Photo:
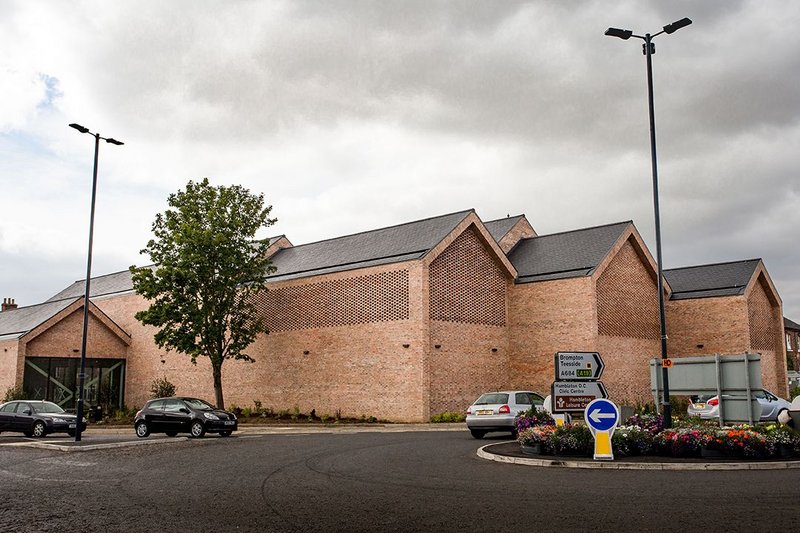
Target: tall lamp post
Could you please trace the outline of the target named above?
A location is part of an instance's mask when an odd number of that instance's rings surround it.
[[[123,146],[123,142],[110,138],[103,137],[76,123],[72,123],[68,125],[82,133],[90,133],[95,139],[94,162],[92,188],[89,235],[88,253],[83,310],[83,319],[80,361],[80,368],[78,376],[79,382],[79,393],[77,401],[77,410],[75,440],[77,442],[81,440],[81,424],[84,413],[84,391],[88,320],[91,274],[94,218],[96,197],[99,143],[101,139],[111,144]]]
[[[652,39],[663,33],[670,34],[693,23],[689,18],[684,18],[663,27],[662,31],[652,35],[648,33],[643,36],[633,34],[633,30],[626,30],[615,28],[609,28],[605,31],[605,35],[626,40],[633,36],[644,41],[642,53],[646,56],[649,112],[652,174],[655,221],[655,230],[657,257],[657,287],[658,291],[661,347],[661,360],[668,359],[664,295],[663,290],[663,273],[658,184],[653,86],[652,67],[652,56],[655,52],[655,46]],[[662,402],[663,412],[666,427],[672,427],[671,409],[669,401],[669,390],[668,369],[662,365],[662,376],[664,389]]]

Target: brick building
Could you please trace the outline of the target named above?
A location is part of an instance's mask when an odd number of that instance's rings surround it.
[[[800,324],[797,323],[785,317],[783,319],[784,326],[787,357],[787,365],[789,370],[800,371]]]
[[[270,291],[257,302],[271,332],[258,338],[248,351],[256,363],[229,361],[222,366],[226,403],[247,406],[257,400],[272,408],[372,416],[392,420],[425,421],[434,413],[462,410],[482,391],[511,387],[530,388],[546,394],[553,376],[553,354],[557,351],[599,351],[608,365],[603,379],[613,399],[620,401],[650,400],[648,360],[660,354],[655,262],[631,221],[539,237],[523,215],[483,223],[473,209],[371,231],[295,246],[284,236],[273,238],[268,251],[277,270],[269,279]],[[92,279],[87,377],[87,401],[138,407],[148,398],[151,380],[164,376],[177,385],[180,394],[210,397],[213,390],[209,361],[202,357],[194,367],[187,356],[158,350],[153,341],[154,328],[140,325],[132,316],[148,303],[132,291],[130,274],[126,271]],[[75,370],[80,346],[83,282],[79,280],[42,304],[0,311],[0,391],[22,384],[31,395],[55,399],[69,407],[75,398]],[[785,392],[785,353],[774,345],[766,351],[764,339],[776,332],[783,336],[779,299],[760,260],[744,293],[711,298],[715,323],[680,297],[669,302],[671,351],[682,356],[697,353],[698,334],[727,338],[731,332],[713,327],[735,324],[737,341],[719,345],[722,354],[758,348],[764,354],[765,384],[779,393]],[[664,289],[674,297],[670,276]],[[783,375],[783,389],[776,385]]]

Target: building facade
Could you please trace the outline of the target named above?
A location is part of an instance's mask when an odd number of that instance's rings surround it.
[[[369,416],[398,421],[423,421],[440,412],[464,410],[482,391],[526,387],[547,395],[553,376],[553,354],[558,351],[600,351],[607,365],[603,380],[612,398],[621,402],[649,401],[649,360],[660,354],[655,262],[631,221],[539,237],[523,215],[483,223],[473,209],[295,247],[284,235],[273,239],[268,251],[277,270],[269,279],[269,291],[256,302],[271,333],[260,336],[247,352],[256,362],[228,361],[222,366],[226,405],[250,406],[257,401],[267,407],[348,416]],[[151,381],[164,376],[176,385],[179,394],[209,398],[214,390],[207,357],[192,365],[188,356],[160,350],[153,341],[154,328],[137,323],[133,315],[148,303],[132,291],[130,273],[126,271],[92,279],[86,401],[114,406],[140,406],[149,398]],[[696,355],[700,343],[720,353],[761,352],[765,386],[785,395],[786,363],[781,316],[780,300],[760,260],[743,294],[707,298],[696,308],[689,298],[673,300],[670,275],[666,282],[671,354]],[[12,386],[23,386],[29,394],[58,401],[69,408],[75,397],[75,364],[79,356],[84,282],[80,280],[40,305],[4,309],[0,314],[0,392]],[[774,333],[779,345],[768,343]]]

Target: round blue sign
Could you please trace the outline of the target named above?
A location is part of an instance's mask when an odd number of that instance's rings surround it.
[[[608,431],[615,427],[619,420],[619,411],[616,405],[609,400],[601,398],[594,400],[587,405],[584,412],[586,424],[596,431]]]

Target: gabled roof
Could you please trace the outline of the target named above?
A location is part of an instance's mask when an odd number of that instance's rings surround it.
[[[69,299],[28,306],[0,312],[0,338],[19,338],[39,325],[48,320],[72,304],[76,299]]]
[[[672,289],[671,300],[676,300],[711,297],[744,295],[745,290],[761,260],[757,259],[746,260],[686,267],[664,270],[664,275]]]
[[[800,331],[800,324],[797,323],[785,317],[783,317],[784,323],[784,328],[786,329],[790,329]]]
[[[281,249],[271,259],[277,271],[269,277],[270,281],[279,281],[417,259],[421,258],[441,241],[474,210],[468,210],[450,214],[317,242]]]
[[[524,218],[524,215],[519,215],[512,217],[507,217],[483,223],[486,228],[495,240],[499,243],[502,239],[514,226],[518,221]]]
[[[509,254],[509,258],[518,272],[517,283],[522,283],[589,276],[608,254],[624,231],[631,225],[631,220],[618,223],[535,237],[521,240]]]

